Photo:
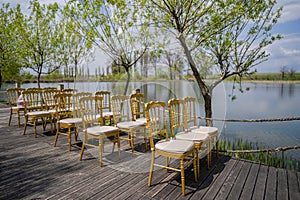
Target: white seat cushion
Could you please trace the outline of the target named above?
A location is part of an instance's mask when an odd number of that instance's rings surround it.
[[[142,122],[134,121],[129,121],[127,122],[123,122],[117,123],[117,127],[119,128],[128,129],[135,128],[146,125]]]
[[[105,134],[107,133],[114,132],[118,131],[118,128],[111,126],[92,126],[94,127],[90,127],[86,129],[86,131],[88,134],[97,135]]]
[[[174,140],[162,140],[157,143],[156,142],[155,149],[163,151],[168,152],[174,153],[181,154],[185,153],[193,149],[194,147],[194,143],[190,141],[184,140],[176,140],[172,139]]]
[[[82,118],[68,118],[60,120],[59,121],[58,123],[71,124],[81,124],[82,122]]]
[[[218,131],[219,130],[215,127],[201,126],[200,127],[196,129],[192,129],[191,132],[204,133],[206,133],[210,135],[212,134],[216,134]]]
[[[102,113],[103,117],[112,117],[113,116],[113,112],[104,112]]]
[[[145,118],[140,118],[136,119],[136,122],[140,122],[146,124],[147,123],[147,119]]]
[[[177,134],[176,135],[176,139],[181,140],[186,140],[196,142],[202,142],[208,139],[209,135],[207,133],[197,132],[182,132]]]
[[[30,116],[41,116],[50,115],[50,112],[46,111],[31,111],[33,112],[28,112],[27,115]]]

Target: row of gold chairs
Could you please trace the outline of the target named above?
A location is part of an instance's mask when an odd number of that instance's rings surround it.
[[[25,120],[24,135],[30,118],[34,128],[34,135],[36,138],[36,126],[38,119],[42,120],[43,127],[45,131],[47,122],[51,122],[51,132],[52,130],[52,122],[54,122],[56,133],[54,144],[56,146],[59,135],[63,135],[68,136],[68,146],[71,151],[71,135],[74,134],[75,141],[77,141],[78,133],[78,128],[81,126],[84,136],[80,154],[80,160],[82,160],[85,148],[88,146],[98,148],[100,157],[100,166],[103,166],[102,157],[104,146],[104,139],[108,137],[113,137],[113,152],[116,142],[118,146],[118,154],[120,158],[120,139],[127,140],[132,148],[132,153],[134,153],[134,139],[139,135],[144,137],[146,149],[148,149],[148,139],[149,141],[152,155],[148,185],[149,187],[151,184],[154,166],[166,168],[167,170],[174,170],[181,173],[182,195],[185,195],[185,183],[184,170],[193,162],[195,181],[199,180],[200,169],[200,158],[207,154],[207,167],[211,167],[211,150],[214,143],[218,144],[218,129],[211,127],[197,126],[196,107],[196,99],[191,97],[187,97],[183,99],[171,99],[167,105],[163,102],[153,102],[145,103],[145,99],[144,94],[136,93],[129,96],[119,95],[111,96],[111,93],[107,91],[97,91],[93,97],[91,93],[83,92],[79,93],[58,91],[54,88],[48,88],[47,90],[43,89],[12,90],[7,93],[12,92],[18,96],[22,93],[24,100],[24,108]],[[163,165],[155,163],[157,155],[166,157],[166,165]],[[179,169],[170,165],[170,159],[178,159],[180,162]],[[98,144],[90,143],[91,139],[98,139]],[[166,114],[167,110],[169,114],[169,125],[167,123]],[[12,102],[11,113],[17,102]],[[15,110],[19,114],[20,110]],[[20,118],[18,121],[20,127]],[[127,136],[122,135],[125,132]],[[169,132],[168,125],[170,128],[170,134]],[[11,114],[9,124],[11,120]]]
[[[163,102],[153,102],[147,103],[145,109],[147,121],[147,126],[149,133],[150,145],[152,152],[152,156],[150,168],[150,173],[148,181],[148,186],[151,186],[153,171],[154,166],[165,168],[168,172],[169,169],[180,172],[181,174],[182,195],[185,195],[185,184],[184,169],[193,162],[195,181],[199,179],[200,175],[200,158],[207,154],[207,167],[211,167],[211,151],[213,143],[218,141],[218,129],[214,127],[208,127],[202,126],[198,127],[196,113],[196,99],[192,97],[187,97],[183,99],[172,99],[168,101],[169,122],[170,128],[170,136],[168,133],[166,118],[166,104]],[[171,158],[180,160],[179,168],[170,167],[169,163]],[[157,164],[155,161],[159,156],[163,156],[166,157],[166,165]],[[158,136],[155,138],[160,138],[159,142],[154,143],[154,136]]]

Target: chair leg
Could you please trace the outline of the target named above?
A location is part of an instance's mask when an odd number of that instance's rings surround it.
[[[195,158],[194,163],[194,173],[195,171],[195,167],[196,169],[195,181],[198,181],[200,177],[200,154],[201,150],[197,148],[195,150],[195,155],[194,160]]]
[[[184,167],[184,163],[183,159],[180,159],[180,164],[181,178],[182,192],[182,196],[186,195],[185,194],[185,180]]]
[[[17,113],[18,121],[18,126],[20,129],[20,113],[18,109]]]
[[[120,139],[119,132],[118,132],[116,137],[117,137],[118,151],[118,155],[120,160]]]
[[[10,126],[11,122],[12,115],[13,113],[12,109],[10,109],[10,116],[8,126]]]
[[[150,169],[150,171],[148,181],[148,187],[152,186],[151,185],[152,178],[153,174],[154,162],[155,157],[155,153],[153,150],[151,154],[152,154],[151,162]]]
[[[166,166],[169,167],[170,159],[169,157],[166,157]],[[168,168],[166,168],[166,173],[168,173]]]
[[[134,152],[134,136],[131,135],[131,132],[130,134],[130,142],[132,150],[132,155]]]
[[[72,128],[68,127],[68,150],[71,151],[71,129]]]
[[[24,130],[23,135],[25,135],[28,121],[28,116],[25,116]]]
[[[76,126],[74,128],[74,136],[75,142],[77,142],[78,136],[78,134]]]
[[[56,145],[58,138],[60,126],[58,124],[58,127],[56,131],[56,134],[54,142],[54,147],[56,147]]]
[[[99,138],[99,153],[100,159],[99,157],[100,161],[100,166],[101,168],[103,164],[102,160],[103,148],[104,148],[103,143],[103,138],[101,138],[103,137]]]
[[[34,132],[34,137],[36,138],[37,137],[37,133],[36,129],[37,119],[35,119],[33,120]]]
[[[86,132],[85,134],[84,139],[83,141],[81,150],[80,155],[80,162],[82,159],[85,147],[85,144],[87,140]]]

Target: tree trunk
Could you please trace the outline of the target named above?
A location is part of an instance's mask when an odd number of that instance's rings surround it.
[[[41,73],[38,73],[37,80],[38,88],[40,88],[40,83]]]
[[[212,103],[211,99],[212,95],[212,91],[209,90],[209,88],[202,79],[200,75],[196,65],[192,57],[191,53],[186,44],[186,42],[184,37],[181,33],[178,38],[179,41],[184,50],[184,52],[186,56],[190,66],[193,72],[193,74],[196,80],[198,85],[201,92],[201,94],[204,99],[205,113],[205,117],[207,118],[211,118],[212,116]],[[212,121],[210,120],[206,120],[206,125],[208,126],[212,126]]]
[[[203,96],[204,100],[205,112],[205,117],[208,118],[212,118],[212,97],[209,92],[207,95]],[[213,126],[213,121],[208,119],[206,119],[206,126]]]
[[[124,67],[127,75],[126,85],[125,86],[123,95],[126,95],[128,90],[130,79],[130,72],[128,67]]]

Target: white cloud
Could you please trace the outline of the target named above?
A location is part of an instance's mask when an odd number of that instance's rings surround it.
[[[281,18],[279,19],[279,23],[284,23],[292,21],[299,20],[300,18],[299,9],[300,11],[300,1],[298,0],[281,0],[277,2],[279,6],[283,6],[283,10]]]

